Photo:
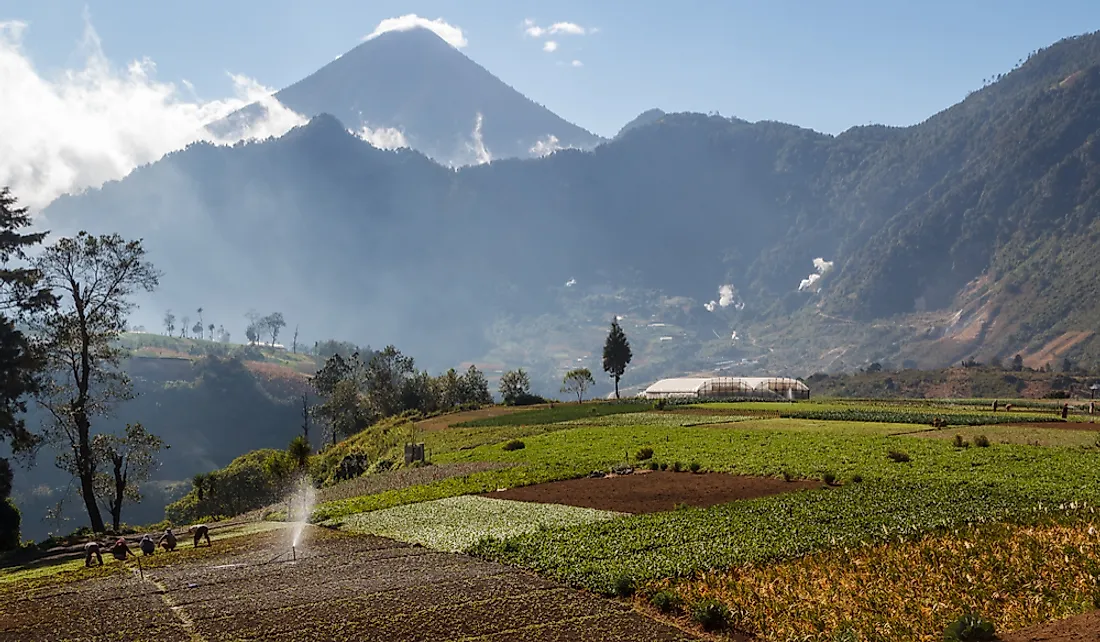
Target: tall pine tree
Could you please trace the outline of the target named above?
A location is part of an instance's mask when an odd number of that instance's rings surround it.
[[[619,382],[632,358],[632,352],[626,336],[618,322],[618,318],[616,317],[612,320],[609,333],[606,340],[603,352],[603,369],[614,379],[616,400],[619,398]]]
[[[37,438],[26,429],[24,421],[20,416],[26,409],[26,398],[39,390],[45,361],[20,326],[28,317],[49,309],[57,303],[49,289],[43,286],[41,272],[27,264],[26,250],[42,242],[47,233],[21,233],[20,230],[32,224],[27,208],[17,208],[17,200],[6,186],[0,191],[0,363],[5,364],[0,370],[0,440],[7,439],[15,452],[33,446]]]

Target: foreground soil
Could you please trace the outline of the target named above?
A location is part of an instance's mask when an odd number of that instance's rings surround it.
[[[1031,627],[999,637],[1002,642],[1100,642],[1100,609],[1077,616],[1068,618],[1055,622]]]
[[[521,487],[487,493],[482,496],[500,499],[568,505],[634,514],[671,511],[681,504],[704,507],[735,501],[822,487],[822,483],[814,481],[785,481],[775,478],[743,476],[720,473],[701,473],[657,471],[640,471],[630,475],[575,479]]]
[[[145,566],[145,579],[126,570],[105,576],[98,570],[89,571],[90,579],[79,579],[7,596],[0,608],[0,640],[96,642],[111,640],[271,641],[276,642],[330,640],[440,640],[530,641],[569,640],[674,641],[696,639],[676,628],[644,617],[627,606],[573,590],[512,568],[461,555],[442,553],[381,538],[345,534],[309,526],[292,560],[289,528],[215,542],[211,549],[153,556]]]

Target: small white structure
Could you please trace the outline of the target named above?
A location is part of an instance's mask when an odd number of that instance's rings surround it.
[[[650,399],[673,398],[739,398],[809,399],[811,390],[804,383],[796,379],[787,377],[713,377],[709,378],[677,378],[660,380],[647,388],[644,393],[645,397]]]

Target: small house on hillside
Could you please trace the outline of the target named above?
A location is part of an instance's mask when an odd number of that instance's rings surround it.
[[[758,398],[796,400],[810,399],[810,391],[806,384],[796,379],[787,377],[712,377],[710,378],[677,378],[660,380],[647,388],[644,393],[645,397],[651,399],[674,398]]]

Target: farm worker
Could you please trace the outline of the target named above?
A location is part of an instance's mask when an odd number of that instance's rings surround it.
[[[211,544],[209,534],[209,530],[207,526],[203,524],[191,526],[189,532],[193,533],[194,543],[194,547],[197,547],[200,540],[204,537],[209,547]]]
[[[1089,414],[1091,415],[1095,413],[1095,403],[1094,401],[1090,401],[1089,408]]]
[[[103,561],[101,553],[101,546],[99,542],[95,541],[92,541],[85,544],[84,551],[85,549],[85,563],[86,567],[92,566],[92,561],[93,555],[97,558],[99,565],[103,566]]]
[[[994,400],[992,404],[992,410],[993,412],[997,412],[999,404],[999,400]]]
[[[1061,414],[1061,418],[1063,419],[1067,419],[1068,413],[1068,403],[1064,403],[1062,407]]]
[[[156,543],[148,532],[142,538],[139,543],[139,546],[145,556],[152,555],[155,551]]]
[[[115,542],[109,550],[109,551],[117,560],[124,561],[128,556],[136,556],[129,548],[124,538],[120,537]]]
[[[174,551],[177,544],[177,540],[171,528],[167,528],[158,541],[158,545],[162,546],[167,551]]]

